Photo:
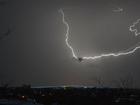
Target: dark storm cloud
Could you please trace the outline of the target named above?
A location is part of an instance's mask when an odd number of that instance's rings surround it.
[[[0,35],[0,40],[4,39],[5,38],[10,35],[11,31],[9,28],[8,31],[4,33],[2,33],[1,37]]]
[[[5,0],[1,0],[0,2],[0,6],[3,6],[7,4],[7,1]]]
[[[138,59],[140,55],[138,50],[135,54],[116,58],[113,57],[101,59],[97,61],[89,61],[81,63],[78,62],[73,59],[70,51],[67,47],[65,43],[65,36],[66,28],[62,21],[62,16],[58,11],[61,7],[65,13],[66,19],[70,26],[70,42],[76,51],[79,56],[88,55],[97,55],[106,52],[114,52],[122,50],[129,47],[139,41],[139,38],[135,38],[134,34],[129,32],[128,26],[132,24],[134,21],[140,17],[139,10],[139,0],[87,0],[79,0],[75,1],[69,0],[26,0],[9,0],[5,6],[0,6],[0,23],[0,33],[7,32],[10,38],[7,40],[0,40],[0,79],[2,82],[9,81],[13,81],[12,85],[19,85],[25,83],[30,83],[35,86],[44,85],[96,85],[95,78],[98,77],[103,80],[104,85],[113,86],[114,82],[111,82],[130,74],[134,76],[134,80],[139,80],[139,70],[140,68]],[[113,13],[113,10],[120,7],[123,8],[123,12],[119,13]],[[6,31],[9,27],[9,26],[13,28],[10,33]],[[138,81],[134,83],[138,87],[140,87],[140,83]]]

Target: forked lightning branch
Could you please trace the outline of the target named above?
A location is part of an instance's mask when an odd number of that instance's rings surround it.
[[[81,62],[81,61],[86,60],[93,60],[100,59],[104,57],[112,57],[110,56],[115,57],[117,57],[126,55],[135,53],[139,48],[140,50],[140,46],[139,45],[132,47],[134,48],[124,50],[124,51],[119,52],[115,53],[105,53],[107,54],[104,53],[100,55],[96,56],[88,56],[78,57],[78,55],[76,55],[76,54],[73,47],[69,44],[69,30],[70,28],[68,22],[64,19],[66,18],[63,10],[61,9],[58,11],[61,13],[62,17],[62,21],[63,23],[66,27],[66,35],[65,33],[66,39],[65,37],[65,42],[67,46],[70,50],[72,54],[72,56],[76,59]],[[138,30],[134,28],[137,23],[139,23],[140,19],[137,20],[137,21],[132,24],[129,28],[130,31],[135,33],[136,38],[140,33],[138,33]]]

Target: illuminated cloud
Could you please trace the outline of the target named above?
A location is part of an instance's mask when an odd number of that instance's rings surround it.
[[[114,12],[123,12],[123,8],[118,8],[114,10],[112,11]]]

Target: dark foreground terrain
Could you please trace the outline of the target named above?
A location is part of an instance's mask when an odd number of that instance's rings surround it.
[[[54,87],[36,88],[32,88],[29,86],[24,86],[20,87],[0,87],[0,105],[18,105],[22,104],[23,105],[34,105],[32,104],[39,105],[140,105],[140,90],[138,89],[131,89],[113,88],[103,88],[85,87]],[[15,101],[16,104],[12,103],[13,101]],[[8,101],[11,102],[11,103],[8,104]],[[18,103],[17,101],[21,101],[17,104]],[[27,104],[27,102],[31,102],[29,103]]]

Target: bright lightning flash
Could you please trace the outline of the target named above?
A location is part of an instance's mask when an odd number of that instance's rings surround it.
[[[68,48],[71,50],[72,54],[73,57],[81,62],[83,60],[94,60],[99,59],[104,57],[108,57],[113,56],[111,57],[116,57],[124,55],[132,54],[139,49],[140,49],[140,46],[138,45],[134,47],[129,50],[129,49],[116,53],[100,54],[102,55],[94,56],[86,56],[80,57],[76,56],[76,55],[73,48],[69,43],[69,25],[65,19],[65,17],[64,13],[62,9],[59,10],[59,11],[62,15],[62,20],[64,24],[64,26],[65,24],[67,29],[66,32],[66,37],[65,41]],[[137,21],[133,23],[134,24],[130,26],[129,29],[131,32],[135,32],[135,36],[138,36],[140,33],[139,34],[137,29],[132,29],[138,22],[139,24],[140,19],[137,20]]]
[[[65,17],[64,13],[62,9],[59,10],[59,11],[62,15],[62,20],[64,24],[65,24],[67,28],[66,35],[66,39],[65,40],[66,44],[70,49],[74,58],[77,59],[78,59],[78,58],[75,53],[73,48],[72,47],[69,43],[68,41],[69,37],[69,26],[67,22],[65,21]]]
[[[140,21],[140,19],[137,20],[137,21],[132,24],[134,25],[131,25],[129,29],[130,31],[135,33],[135,36],[138,36],[140,33],[140,32],[137,32],[139,31],[135,28],[134,28],[136,24],[138,24]],[[132,29],[133,28],[135,29]]]

